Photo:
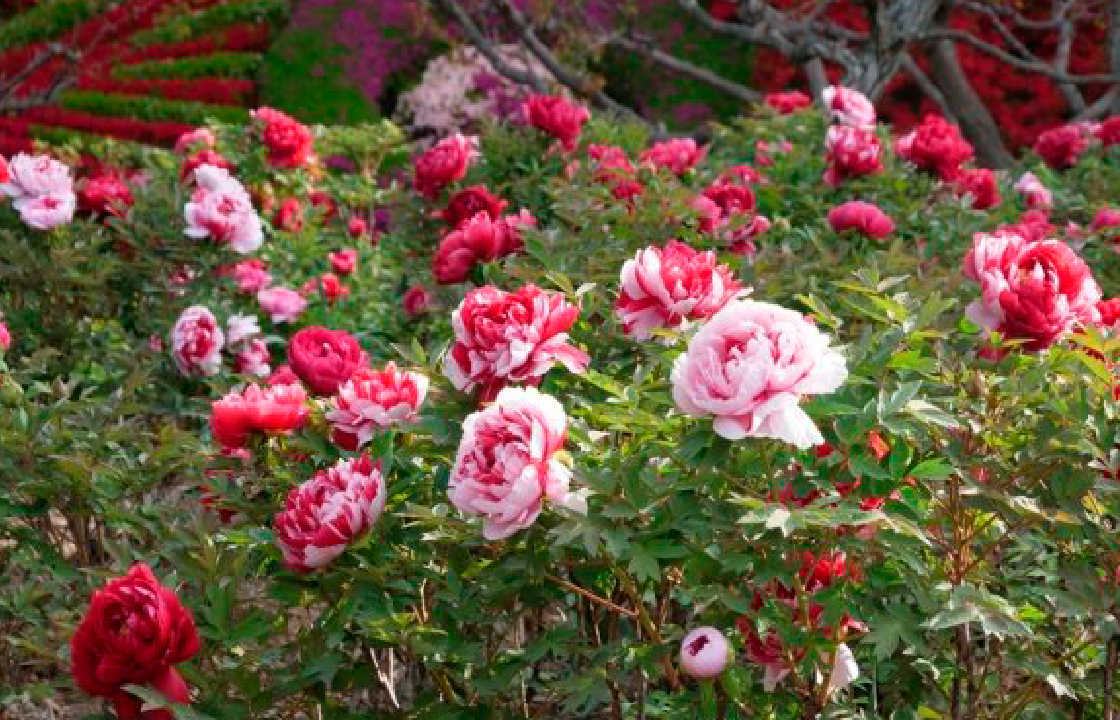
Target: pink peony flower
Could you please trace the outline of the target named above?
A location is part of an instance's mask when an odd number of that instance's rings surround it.
[[[1094,216],[1090,229],[1094,232],[1101,233],[1116,228],[1120,228],[1120,210],[1106,207],[1098,210]],[[1113,234],[1109,236],[1114,244],[1119,239],[1117,235]]]
[[[271,371],[270,364],[271,357],[267,346],[262,339],[252,339],[234,353],[234,366],[237,373],[254,375],[262,377],[269,375]]]
[[[358,250],[351,248],[347,248],[339,251],[330,253],[329,258],[333,271],[339,275],[349,275],[355,270],[358,254]]]
[[[269,387],[273,387],[279,385],[292,384],[301,385],[301,382],[288,363],[280,366],[270,374],[266,381]]]
[[[414,285],[408,289],[402,297],[402,309],[409,318],[414,318],[429,311],[432,302],[430,293],[421,285]]]
[[[224,334],[213,314],[205,306],[195,305],[184,310],[173,327],[171,335],[172,354],[180,372],[185,375],[213,375],[218,373],[221,365],[221,351],[225,342]]]
[[[303,166],[311,155],[314,148],[314,136],[309,128],[284,113],[268,107],[263,107],[251,112],[254,119],[262,124],[261,138],[268,150],[268,161],[274,168],[297,168]]]
[[[720,631],[712,627],[705,626],[696,628],[689,632],[682,641],[680,653],[680,663],[683,670],[689,675],[698,679],[708,679],[719,676],[727,666],[732,656],[730,643]]]
[[[641,157],[642,162],[656,168],[667,170],[679,176],[683,175],[702,161],[706,153],[705,148],[701,147],[691,138],[675,138],[657,143],[647,150]]]
[[[733,253],[751,258],[756,254],[757,248],[753,239],[763,234],[771,228],[772,223],[767,217],[760,215],[753,215],[747,225],[740,229],[729,232],[728,236],[730,241],[728,249]]]
[[[261,333],[258,318],[254,315],[246,315],[234,314],[229,317],[227,324],[226,340],[229,345],[233,345],[241,341],[252,337]]]
[[[498,220],[497,227],[501,240],[501,253],[503,257],[520,251],[524,248],[523,233],[525,229],[537,227],[537,220],[528,209],[523,208],[515,214],[501,216]]]
[[[179,154],[184,154],[192,149],[199,148],[214,148],[216,145],[216,138],[210,129],[205,127],[199,127],[180,135],[175,144],[175,152]]]
[[[1092,135],[1088,133],[1078,124],[1067,124],[1052,128],[1040,134],[1036,140],[1033,150],[1051,169],[1062,170],[1075,166],[1080,158],[1088,149]]]
[[[243,448],[251,433],[278,433],[299,429],[305,421],[308,413],[306,405],[307,395],[300,384],[279,384],[263,389],[255,383],[245,386],[241,391],[233,390],[212,404],[211,421],[211,434],[214,440],[227,449]]]
[[[6,324],[0,319],[0,352],[4,352],[10,349],[13,340],[10,332]]]
[[[764,98],[764,104],[782,114],[791,114],[799,110],[812,106],[812,98],[802,92],[794,90],[794,91],[768,93]]]
[[[689,343],[687,351],[675,360],[671,376],[673,397],[678,407],[688,416],[714,416],[713,430],[724,438],[736,440],[746,437],[766,437],[784,441],[804,449],[823,443],[823,438],[812,420],[798,405],[802,395],[834,392],[848,376],[843,356],[829,347],[829,339],[799,313],[776,305],[748,300],[737,300],[729,303],[705,324]]]
[[[995,174],[989,169],[961,168],[952,180],[958,195],[970,198],[971,206],[977,210],[986,210],[997,206],[1001,200],[998,183]]]
[[[476,265],[493,261],[504,255],[505,237],[498,223],[492,220],[486,212],[480,212],[471,218],[463,222],[454,230],[444,237],[432,259],[432,274],[439,284],[451,284],[463,282],[469,279]]]
[[[56,197],[68,193],[73,194],[73,182],[68,166],[46,155],[30,155],[20,152],[8,161],[8,179],[0,185],[0,191],[14,200],[50,195]]]
[[[688,320],[698,320],[712,316],[741,291],[742,287],[732,276],[726,265],[720,265],[713,251],[699,252],[683,243],[672,241],[665,248],[651,247],[639,251],[633,259],[626,261],[621,272],[621,289],[616,308],[626,334],[637,340],[649,340],[655,327],[678,328]]]
[[[933,172],[947,180],[956,176],[962,165],[973,157],[974,153],[973,147],[961,135],[958,127],[937,114],[928,114],[917,128],[907,135],[899,139],[896,144],[896,153],[919,169]]]
[[[1014,188],[1025,198],[1028,207],[1046,210],[1052,206],[1052,194],[1038,179],[1032,172],[1025,172],[1015,184]]]
[[[425,398],[429,383],[428,378],[420,373],[398,370],[394,363],[389,363],[384,370],[378,371],[361,367],[341,386],[333,400],[333,408],[324,415],[333,427],[332,440],[343,449],[354,451],[366,444],[378,430],[396,425],[413,423]]]
[[[318,326],[309,326],[301,329],[290,338],[288,346],[288,358],[292,369],[314,394],[322,396],[331,396],[360,369],[368,366],[369,357],[357,340],[347,333]]]
[[[351,238],[357,239],[368,233],[369,229],[367,221],[359,214],[352,214],[348,221],[347,231]]]
[[[698,223],[697,228],[700,233],[709,233],[715,231],[720,226],[723,215],[722,210],[718,204],[705,195],[702,194],[692,199],[691,206],[698,214]]]
[[[475,185],[456,192],[450,199],[446,208],[436,214],[442,219],[453,229],[474,217],[478,212],[485,212],[491,220],[496,221],[500,216],[507,203],[494,195],[483,185]]]
[[[265,264],[259,260],[253,259],[239,262],[229,267],[229,273],[238,284],[238,291],[245,293],[255,293],[268,287],[271,281],[271,276],[265,269]]]
[[[369,530],[376,522],[385,508],[387,489],[378,464],[364,456],[342,460],[329,469],[317,473],[314,478],[293,489],[287,497],[284,510],[275,516],[273,525],[277,543],[281,549],[287,566],[292,570],[308,572],[323,568],[343,553],[349,545]]]
[[[585,372],[589,362],[588,355],[568,343],[567,333],[580,313],[578,307],[568,304],[562,295],[545,291],[529,284],[510,294],[490,285],[470,291],[451,316],[456,341],[444,358],[443,371],[457,389],[468,393],[480,387],[482,402],[491,399],[506,384],[538,384],[545,373],[558,361],[575,373]]]
[[[584,123],[590,118],[590,112],[585,108],[575,104],[561,96],[535,95],[529,97],[524,106],[528,123],[559,141],[565,152],[572,152],[575,148]]]
[[[1099,315],[1095,305],[1103,296],[1087,265],[1065,244],[1056,240],[1029,241],[1011,232],[995,234],[976,233],[971,251],[966,255],[963,275],[981,285],[981,297],[968,306],[966,315],[976,325],[999,332],[1009,339],[1025,340],[1024,349],[1034,351],[1045,349],[1080,324],[1098,322]]]
[[[467,416],[463,424],[463,434],[452,469],[448,489],[449,500],[461,513],[483,516],[483,537],[489,540],[503,539],[531,525],[540,514],[545,499],[579,512],[585,511],[586,506],[569,488],[571,472],[557,456],[566,439],[567,417],[562,406],[556,399],[533,388],[509,388],[502,389],[491,406]]]
[[[273,323],[280,323],[292,321],[302,313],[306,306],[307,302],[302,295],[296,291],[282,287],[271,287],[257,292],[257,299],[263,310],[269,313]]]
[[[194,175],[198,185],[184,209],[187,226],[184,232],[191,237],[202,238],[209,237],[221,244],[227,244],[235,251],[243,254],[256,251],[263,243],[263,233],[260,220],[244,187],[225,170],[211,165],[203,165],[196,169]]]
[[[32,196],[20,197],[13,202],[13,206],[20,214],[22,221],[31,228],[44,231],[63,226],[71,222],[76,208],[77,199],[73,191],[58,191]]]
[[[428,200],[434,200],[446,186],[463,178],[468,168],[478,155],[477,140],[457,133],[440,141],[418,158],[415,165],[415,189]]]
[[[880,159],[881,149],[878,137],[871,131],[859,127],[847,125],[835,125],[830,127],[826,135],[825,156],[827,167],[824,174],[824,180],[828,185],[835,186],[845,179],[874,174],[882,170]]]
[[[874,239],[881,239],[894,231],[894,223],[887,215],[874,204],[858,201],[848,201],[830,210],[828,214],[828,221],[833,231],[840,233],[852,230]]]
[[[870,130],[876,124],[876,113],[873,105],[868,98],[858,91],[846,87],[833,85],[825,88],[822,94],[823,103],[833,122],[852,127]]]

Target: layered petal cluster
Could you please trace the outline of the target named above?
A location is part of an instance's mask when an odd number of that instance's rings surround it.
[[[579,511],[586,509],[569,489],[571,472],[557,456],[566,439],[567,417],[562,406],[556,399],[533,388],[510,388],[502,390],[491,405],[468,416],[463,425],[463,434],[449,480],[448,495],[451,502],[463,514],[483,516],[483,536],[489,540],[502,539],[530,526],[540,514],[545,499]]]
[[[261,124],[261,139],[268,151],[268,160],[271,165],[278,168],[296,168],[304,165],[312,153],[314,146],[314,136],[309,128],[283,112],[267,107],[262,107],[252,112],[253,118]]]
[[[214,375],[218,373],[221,363],[221,351],[225,344],[225,336],[217,320],[206,306],[196,305],[185,309],[173,327],[171,335],[172,354],[180,372],[185,375]]]
[[[583,125],[590,117],[589,110],[561,96],[551,95],[533,95],[524,103],[525,114],[529,124],[559,141],[565,152],[570,152],[575,149]]]
[[[687,415],[714,418],[713,428],[721,436],[731,440],[753,437],[773,438],[806,449],[824,441],[812,419],[799,406],[802,395],[834,392],[847,377],[845,358],[829,346],[829,339],[798,312],[772,304],[748,300],[737,300],[729,303],[703,326],[690,342],[686,352],[676,359],[671,375],[672,391],[677,406]]]
[[[861,127],[849,125],[833,125],[827,131],[825,143],[825,157],[827,165],[823,178],[827,184],[834,186],[846,179],[874,174],[882,170],[880,141],[873,131]]]
[[[457,228],[463,223],[471,219],[479,212],[483,212],[493,221],[498,220],[508,203],[492,193],[483,185],[475,185],[461,190],[452,195],[445,209],[436,214],[452,228]]]
[[[110,215],[123,216],[125,210],[134,203],[134,197],[130,187],[123,179],[114,174],[103,174],[86,180],[82,185],[77,196],[80,209],[93,215]]]
[[[287,566],[292,570],[309,572],[323,568],[343,553],[349,545],[364,534],[373,526],[384,510],[387,494],[379,463],[372,462],[367,455],[356,458],[341,460],[334,466],[318,473],[310,480],[293,489],[287,497],[284,510],[275,516],[273,525],[277,543],[281,549]]]
[[[141,700],[123,689],[124,685],[143,685],[158,690],[175,702],[189,702],[189,689],[173,666],[189,659],[198,652],[199,642],[193,618],[171,589],[162,586],[145,564],[135,565],[125,576],[110,581],[93,595],[90,604],[71,641],[72,669],[76,685],[89,694],[107,698],[114,704],[118,718],[140,718]],[[172,716],[168,710],[144,714],[145,720],[171,720]]]
[[[641,161],[655,168],[667,170],[676,175],[681,176],[701,162],[705,156],[707,150],[700,146],[691,138],[674,138],[669,140],[656,143],[642,154]]]
[[[536,385],[557,361],[573,372],[583,373],[590,361],[587,354],[568,343],[568,331],[578,318],[579,308],[568,303],[563,295],[542,290],[532,285],[527,285],[510,294],[490,285],[469,292],[451,316],[456,341],[444,358],[443,371],[457,389],[468,392],[481,387],[483,400],[490,399],[505,385],[516,384]]]
[[[429,200],[435,199],[446,186],[463,178],[468,168],[478,155],[476,140],[457,133],[438,142],[419,157],[415,164],[414,185],[417,191]]]
[[[854,231],[874,239],[881,239],[893,232],[895,227],[893,221],[876,205],[861,201],[848,201],[830,210],[827,217],[831,228],[836,232]]]
[[[268,312],[273,323],[290,322],[299,316],[306,307],[307,301],[299,292],[285,287],[276,286],[262,289],[257,292],[257,301],[264,310]]]
[[[633,259],[626,261],[621,272],[621,289],[616,308],[626,334],[637,340],[648,340],[655,328],[678,328],[687,321],[704,319],[712,316],[744,289],[733,277],[728,267],[719,263],[713,251],[697,251],[682,242],[673,241],[663,248],[649,247],[639,251]]]
[[[318,326],[309,326],[301,329],[290,338],[288,346],[288,358],[290,367],[314,395],[331,396],[361,368],[368,367],[369,357],[355,338],[347,333]]]
[[[1079,123],[1070,123],[1049,129],[1039,135],[1033,147],[1034,152],[1052,169],[1063,170],[1075,166],[1082,156],[1089,148],[1093,135],[1089,132]]]
[[[1096,305],[1102,297],[1101,291],[1085,262],[1067,245],[1057,240],[1029,240],[1009,229],[995,234],[976,233],[972,246],[964,261],[963,274],[980,285],[982,296],[969,305],[966,312],[968,318],[977,325],[1000,333],[1009,339],[1026,341],[1022,347],[1034,351],[1045,349],[1079,325],[1099,321]]]
[[[187,226],[184,232],[189,236],[199,238],[208,237],[242,254],[256,251],[264,241],[261,221],[253,206],[251,198],[239,181],[229,175],[228,171],[212,165],[203,165],[194,170],[194,176],[198,186],[185,206],[184,211]]]
[[[935,114],[928,114],[917,128],[897,141],[895,152],[919,169],[932,172],[947,180],[955,177],[962,165],[974,157],[974,148],[964,139],[956,125]]]
[[[465,281],[469,279],[476,265],[493,261],[513,253],[522,247],[520,230],[523,226],[535,224],[535,219],[526,211],[522,211],[527,217],[519,215],[492,219],[488,212],[481,211],[465,221],[444,237],[432,259],[432,271],[436,281],[442,284],[451,284]]]
[[[957,173],[952,182],[958,195],[968,197],[972,207],[977,210],[985,210],[990,209],[998,205],[1001,199],[998,183],[995,173],[989,169],[983,168],[962,168]]]
[[[77,204],[70,169],[64,164],[46,155],[30,155],[20,152],[7,163],[8,176],[5,182],[0,183],[0,192],[13,199],[13,206],[19,213],[24,223],[30,227],[39,230],[48,230],[68,224],[72,220]]]
[[[212,404],[211,421],[212,438],[225,448],[232,449],[243,448],[251,433],[280,433],[297,429],[303,425],[308,413],[306,405],[307,393],[300,384],[278,384],[263,389],[255,383],[246,386],[241,391],[233,390]]]
[[[430,380],[421,373],[399,370],[394,363],[389,363],[383,370],[359,369],[340,387],[337,394],[332,400],[333,406],[324,416],[333,426],[332,438],[337,445],[348,450],[357,450],[368,442],[378,430],[414,422],[427,393]]]
[[[829,86],[822,91],[822,101],[833,122],[843,125],[859,128],[872,129],[877,121],[876,112],[872,103],[865,95],[853,89],[841,86]]]

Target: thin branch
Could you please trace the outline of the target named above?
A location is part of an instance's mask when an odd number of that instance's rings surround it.
[[[547,92],[547,88],[543,81],[530,70],[523,73],[509,66],[496,52],[493,45],[463,7],[455,0],[428,0],[444,10],[456,20],[473,44],[487,59],[498,73],[517,83],[531,87],[535,92],[542,93]]]
[[[969,45],[1014,67],[1039,74],[1064,82],[1079,84],[1111,84],[1120,79],[1110,74],[1070,75],[1054,70],[1047,65],[1018,58],[998,47],[962,31],[948,28],[941,28],[925,32],[917,39],[924,40],[951,40]]]
[[[595,603],[627,617],[634,618],[638,617],[638,613],[635,611],[616,604],[562,578],[546,573],[545,578]]]
[[[1068,19],[1060,26],[1058,42],[1054,64],[1057,70],[1062,73],[1068,73],[1069,60],[1075,31],[1074,23]],[[1064,82],[1059,82],[1058,87],[1066,102],[1074,113],[1078,113],[1084,110],[1086,105],[1084,97],[1075,84]]]
[[[944,117],[951,122],[957,123],[956,115],[944,95],[921,69],[909,53],[903,53],[902,60],[902,67],[918,86],[938,107]]]
[[[762,97],[761,93],[725,78],[711,71],[658,49],[647,39],[641,39],[616,36],[605,39],[607,43],[636,52],[669,69],[709,85],[741,101],[750,103],[760,101]]]

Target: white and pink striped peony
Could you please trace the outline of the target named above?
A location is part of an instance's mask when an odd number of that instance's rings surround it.
[[[196,305],[188,308],[181,314],[173,328],[171,336],[173,357],[180,372],[185,375],[213,375],[218,373],[221,363],[221,351],[225,343],[224,334],[218,322],[209,309],[204,306]]]
[[[869,129],[875,126],[877,118],[875,108],[869,99],[858,91],[847,87],[834,85],[826,87],[822,92],[822,101],[833,122],[845,125]]]
[[[290,569],[307,572],[323,568],[344,552],[348,546],[372,527],[385,508],[386,489],[379,465],[364,455],[358,458],[343,460],[292,490],[288,496],[284,510],[275,516],[273,525],[277,542]]]
[[[648,340],[656,328],[677,329],[688,321],[709,318],[744,289],[732,276],[728,266],[719,264],[713,251],[697,251],[682,242],[673,241],[663,248],[649,247],[639,251],[633,259],[626,261],[621,272],[621,289],[616,308],[626,334],[637,340]]]
[[[557,361],[573,372],[584,373],[590,360],[587,354],[568,343],[567,331],[573,326],[580,309],[568,303],[562,294],[545,291],[528,284],[510,294],[490,285],[470,291],[451,316],[456,341],[444,358],[443,371],[457,389],[468,392],[480,387],[482,401],[492,399],[503,386],[513,384],[536,385]]]
[[[690,342],[686,352],[676,359],[671,375],[672,391],[677,406],[687,415],[714,418],[713,428],[717,434],[731,440],[753,437],[778,439],[804,449],[823,443],[823,438],[812,420],[799,406],[802,395],[834,392],[844,382],[847,372],[844,357],[829,346],[829,338],[798,312],[772,304],[748,300],[737,300],[729,303],[703,326]]]
[[[421,373],[399,370],[394,363],[389,363],[382,371],[360,368],[341,386],[332,401],[334,406],[324,415],[333,427],[332,437],[339,446],[349,450],[357,450],[368,442],[379,429],[414,422],[428,390],[429,379]]]
[[[195,169],[194,174],[198,187],[184,207],[184,213],[187,224],[185,234],[192,237],[201,238],[209,237],[218,243],[227,245],[235,251],[243,254],[256,251],[263,243],[263,233],[260,218],[253,207],[251,198],[239,181],[229,175],[228,171],[212,165],[203,165]]]
[[[483,536],[489,540],[503,539],[532,525],[541,512],[545,499],[578,512],[586,512],[586,502],[569,490],[571,472],[557,455],[566,440],[567,417],[562,406],[556,399],[533,388],[505,388],[497,396],[493,404],[468,416],[464,422],[463,434],[449,480],[448,495],[453,505],[464,514],[483,516]]]

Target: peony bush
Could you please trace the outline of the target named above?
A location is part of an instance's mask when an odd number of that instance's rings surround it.
[[[184,139],[178,152],[105,146],[95,164],[72,148],[7,159],[0,217],[0,454],[0,556],[7,582],[0,597],[2,704],[91,701],[93,718],[360,718],[1107,717],[1114,706],[1120,568],[1117,411],[1116,149],[1092,129],[1055,135],[1011,175],[969,166],[974,153],[953,126],[936,117],[896,139],[861,95],[832,88],[827,115],[785,96],[714,132],[710,143],[651,141],[644,128],[591,112],[562,97],[528,98],[522,122],[492,123],[414,151],[390,123],[349,128],[310,127],[263,107],[248,126],[213,125]],[[66,193],[104,196],[47,228],[19,202]],[[347,170],[328,169],[323,157],[347,157]]]

